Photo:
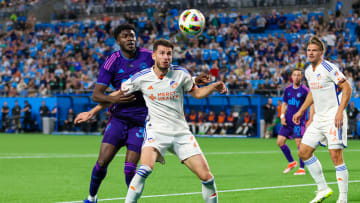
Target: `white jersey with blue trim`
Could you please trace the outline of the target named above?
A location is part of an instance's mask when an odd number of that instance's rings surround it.
[[[346,79],[343,74],[336,65],[326,60],[322,60],[322,62],[314,69],[311,64],[306,68],[305,72],[305,76],[310,88],[312,95],[315,108],[314,120],[321,121],[325,121],[334,120],[338,107],[340,103],[342,94],[340,89],[338,87],[338,82]]]
[[[141,71],[134,75],[122,84],[122,90],[129,89],[128,93],[137,91],[141,91],[145,100],[148,111],[148,117],[146,127],[147,130],[171,136],[181,134],[184,130],[188,131],[189,129],[184,114],[183,105],[184,93],[190,91],[195,87],[191,76],[187,70],[180,66],[175,66],[171,65],[167,73],[163,78],[159,78],[155,73],[153,67]]]

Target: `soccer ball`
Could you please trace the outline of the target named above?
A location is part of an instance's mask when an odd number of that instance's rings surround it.
[[[179,17],[179,28],[183,34],[190,35],[194,36],[200,33],[203,29],[205,25],[205,19],[203,15],[199,10],[195,9],[190,9],[183,11]]]

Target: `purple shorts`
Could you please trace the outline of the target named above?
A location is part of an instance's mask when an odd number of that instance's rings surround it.
[[[280,135],[288,138],[289,139],[298,138],[302,138],[303,135],[305,131],[305,125],[298,125],[292,126],[288,125],[284,126],[282,125],[279,131],[278,135]]]
[[[140,154],[143,141],[143,138],[144,126],[137,123],[132,122],[121,119],[115,117],[111,117],[107,125],[102,142],[104,143],[108,143],[120,148],[126,145],[128,150],[134,151]]]

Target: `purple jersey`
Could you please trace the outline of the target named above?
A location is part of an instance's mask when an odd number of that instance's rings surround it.
[[[101,67],[99,73],[97,83],[102,85],[109,86],[110,84],[117,90],[121,88],[121,84],[133,75],[138,72],[146,68],[153,66],[154,62],[152,58],[152,52],[146,49],[141,48],[137,48],[136,55],[134,59],[128,59],[122,55],[121,51],[114,52],[104,63]],[[110,111],[113,117],[130,119],[135,122],[144,122],[147,115],[147,109],[143,98],[141,92],[135,92],[136,99],[134,102],[123,104],[115,104],[110,107]]]
[[[292,84],[285,89],[283,98],[283,102],[287,103],[287,109],[285,117],[286,119],[287,124],[291,126],[295,126],[295,125],[292,120],[293,116],[300,108],[304,102],[306,98],[309,91],[309,89],[304,85],[300,85],[300,87],[296,89],[292,87],[294,86]],[[306,113],[305,113],[300,120],[300,125],[305,125],[305,123]]]

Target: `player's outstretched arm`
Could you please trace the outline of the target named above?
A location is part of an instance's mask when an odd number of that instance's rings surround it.
[[[293,118],[293,122],[298,125],[300,123],[300,119],[303,115],[305,111],[309,108],[309,106],[313,104],[313,101],[312,92],[310,91],[307,96],[303,104],[299,110],[296,114],[294,114]]]
[[[339,129],[341,128],[343,121],[343,112],[348,105],[351,97],[352,92],[352,88],[347,80],[343,80],[338,83],[339,88],[342,90],[342,97],[339,105],[338,110],[335,117],[335,126]]]
[[[195,86],[195,90],[194,88],[191,92],[189,92],[194,98],[201,99],[206,97],[215,91],[217,91],[223,94],[227,92],[227,89],[224,83],[220,81],[217,82],[212,84],[204,87],[199,88]]]

